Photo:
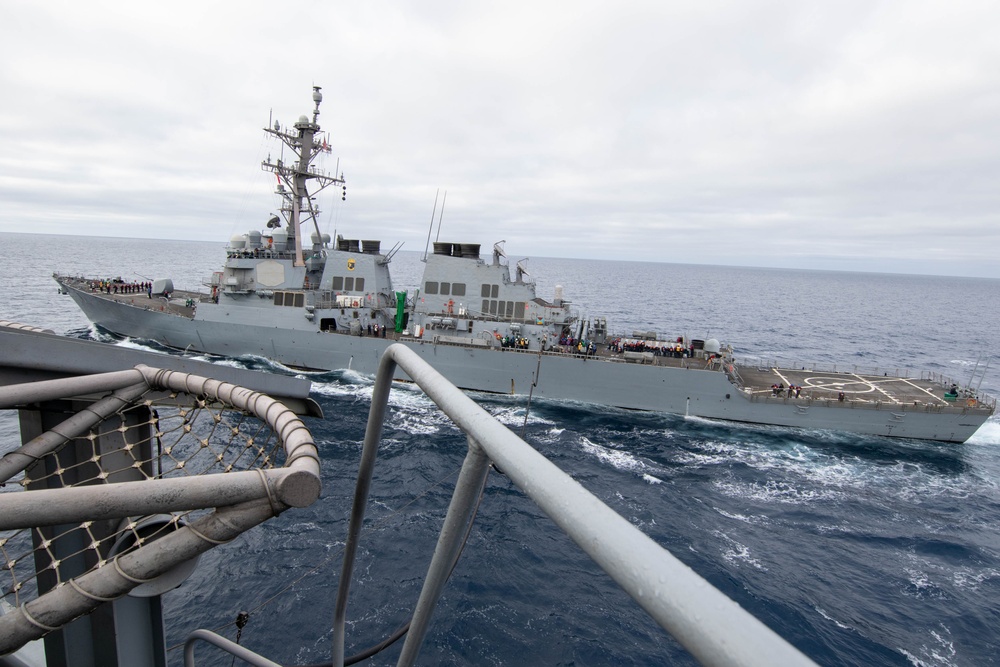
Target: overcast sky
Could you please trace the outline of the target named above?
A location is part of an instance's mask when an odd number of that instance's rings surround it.
[[[270,116],[289,124],[312,110],[311,85],[324,87],[320,122],[331,134],[333,153],[324,166],[346,174],[347,202],[331,190],[320,199],[324,231],[423,251],[437,190],[448,191],[440,240],[488,244],[505,238],[509,254],[1000,277],[1000,2],[991,1],[685,2],[298,2],[6,2],[0,28],[0,220],[6,230],[46,233],[216,240],[263,226],[276,205],[273,175],[261,172],[260,161],[281,149],[260,131]]]

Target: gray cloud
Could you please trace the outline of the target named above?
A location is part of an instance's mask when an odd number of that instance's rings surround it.
[[[310,109],[310,85],[325,87],[321,119],[348,180],[348,202],[331,195],[321,201],[328,229],[422,249],[436,190],[448,190],[443,236],[488,244],[503,237],[513,254],[990,276],[999,278],[1000,74],[1000,43],[992,33],[1000,8],[987,2],[938,3],[917,1],[805,6],[798,3],[527,3],[241,3],[239,11],[209,3],[46,3],[8,8],[0,78],[6,102],[0,106],[0,211],[7,227],[41,232],[219,239],[261,225],[276,205],[259,161],[280,149],[261,138],[270,113],[287,124]]]

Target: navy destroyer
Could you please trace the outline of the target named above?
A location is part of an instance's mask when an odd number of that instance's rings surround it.
[[[349,369],[373,375],[386,348],[394,342],[403,342],[460,388],[494,393],[517,394],[732,421],[963,443],[995,412],[996,400],[979,392],[988,363],[980,364],[963,386],[937,374],[922,373],[912,377],[869,372],[809,368],[787,369],[739,363],[728,344],[684,334],[663,338],[652,332],[611,333],[604,317],[582,318],[557,286],[550,300],[540,297],[521,263],[511,267],[501,242],[484,254],[479,243],[436,242],[426,255],[421,287],[412,294],[394,290],[389,267],[398,245],[384,253],[378,240],[341,238],[319,232],[317,194],[329,187],[347,188],[342,174],[327,173],[314,164],[330,147],[319,125],[320,87],[314,87],[312,116],[302,115],[289,129],[276,122],[264,129],[292,153],[292,159],[264,159],[262,168],[275,174],[282,208],[262,229],[231,237],[222,270],[214,273],[206,293],[177,291],[169,278],[140,285],[96,277],[54,276],[95,325],[116,335],[150,340],[175,349],[228,356],[258,355],[299,370]]]

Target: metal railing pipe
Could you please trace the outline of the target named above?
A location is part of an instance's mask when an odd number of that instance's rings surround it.
[[[397,665],[402,667],[414,664],[430,623],[434,610],[461,549],[465,533],[478,497],[482,491],[489,469],[490,461],[481,447],[470,436],[469,446],[427,574],[412,619]]]
[[[459,427],[484,448],[489,458],[523,491],[665,629],[704,665],[814,665],[808,658],[618,514],[487,413],[407,347],[393,344],[385,352],[424,390]],[[384,358],[378,373],[382,376],[387,367]]]
[[[234,642],[211,631],[203,629],[199,629],[192,632],[187,638],[184,645],[184,667],[195,667],[194,651],[197,641],[204,641],[255,667],[282,667],[278,664]]]
[[[168,388],[174,391],[206,396],[249,412],[270,426],[282,443],[286,458],[285,469],[291,472],[278,478],[278,490],[282,497],[282,501],[293,507],[304,507],[314,502],[321,492],[319,453],[310,432],[294,412],[278,400],[259,392],[227,382],[183,372],[152,368],[141,364],[136,367],[151,386]]]
[[[331,653],[333,667],[341,667],[344,663],[344,652],[347,604],[352,574],[368,499],[375,464],[396,364],[392,354],[383,354],[375,380],[360,463],[344,552],[344,557],[335,605]]]
[[[259,500],[220,509],[137,549],[116,557],[106,566],[92,570],[0,616],[0,655],[9,652],[91,611],[103,603],[126,594],[139,584],[147,582],[219,544],[226,542],[278,513],[268,500]]]
[[[49,430],[0,458],[0,483],[4,483],[42,457],[56,450],[67,442],[115,413],[150,389],[143,380],[135,384],[119,389],[112,394],[88,406]],[[126,373],[136,374],[135,370]]]
[[[226,506],[269,497],[284,509],[292,505],[284,501],[281,492],[283,477],[304,477],[286,468],[270,470],[252,470],[191,477],[158,479],[37,490],[0,494],[0,531],[75,523],[94,520],[115,519],[146,514],[189,511],[209,507]],[[316,485],[306,481],[310,489]]]
[[[0,387],[0,409],[6,409],[21,405],[44,401],[61,399],[67,397],[110,391],[145,381],[143,375],[136,369],[121,371],[17,384]]]

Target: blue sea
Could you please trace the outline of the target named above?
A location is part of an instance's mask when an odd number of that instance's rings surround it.
[[[944,666],[1000,664],[1000,419],[993,417],[963,446],[711,421],[537,400],[526,414],[523,398],[477,396],[488,411],[517,431],[526,420],[526,440],[664,547],[821,665],[901,665]],[[605,316],[612,331],[654,330],[670,336],[714,337],[731,344],[741,358],[936,371],[965,384],[977,364],[995,356],[980,388],[1000,396],[1000,281],[993,279],[535,258],[527,266],[546,298],[558,284],[586,317]],[[462,665],[690,665],[694,660],[594,566],[504,475],[492,472],[472,535],[438,606],[419,664]],[[211,628],[235,639],[237,613],[251,612],[239,642],[284,665],[328,661],[334,600],[372,384],[370,378],[347,371],[308,375],[326,419],[308,421],[323,456],[324,492],[312,508],[291,511],[204,557],[192,578],[165,597],[171,665],[183,663],[179,645],[193,628]],[[350,596],[347,654],[375,644],[407,620],[416,600],[465,451],[465,437],[413,387],[394,390]],[[58,294],[51,272],[142,278],[172,277],[177,288],[194,289],[222,264],[225,244],[2,233],[0,318],[135,348],[137,341],[114,341],[91,327],[69,298]],[[402,251],[392,260],[397,287],[413,289],[420,279],[419,253]],[[230,665],[230,659],[201,645],[197,664]],[[259,359],[228,359],[220,363],[288,373]],[[0,442],[16,439],[16,420],[0,414]],[[401,642],[367,662],[374,665],[395,665]],[[507,248],[520,258],[531,248]]]

